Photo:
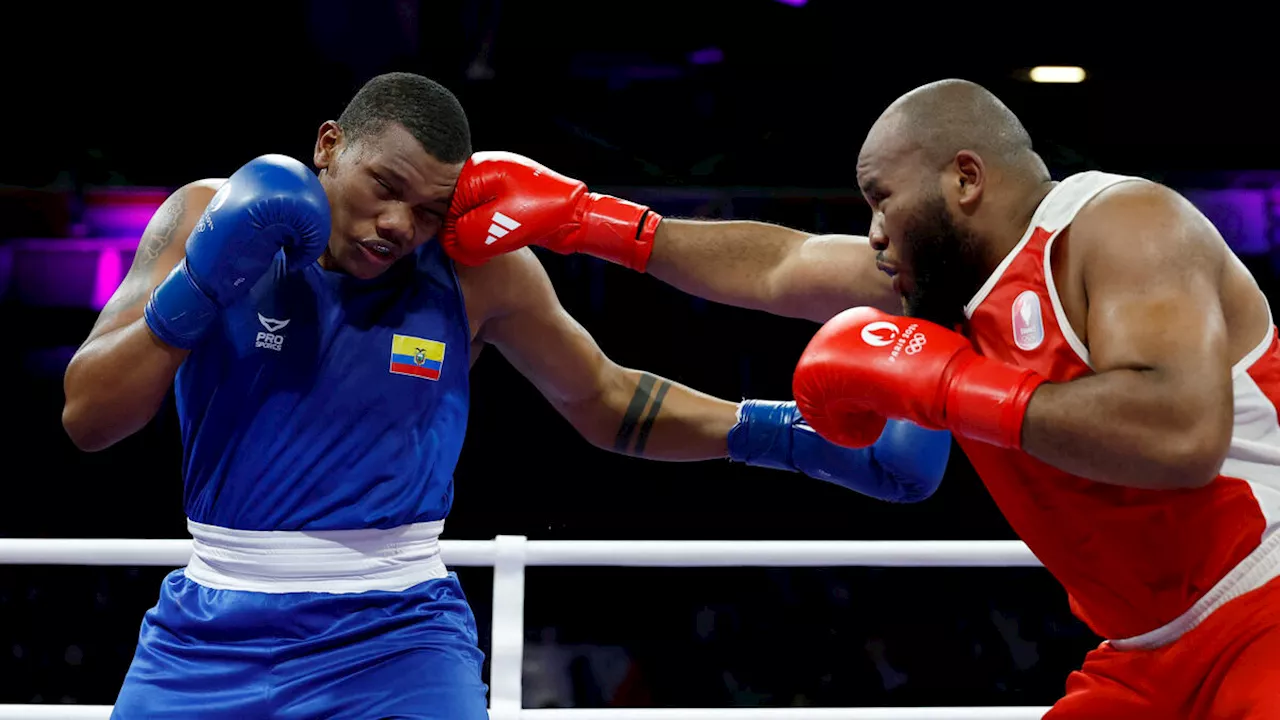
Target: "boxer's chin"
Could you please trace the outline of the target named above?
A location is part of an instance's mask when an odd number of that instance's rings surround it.
[[[932,288],[917,286],[913,291],[903,296],[904,310],[908,316],[928,321],[951,329],[965,321],[964,306],[969,298],[937,288]]]
[[[383,274],[394,263],[395,259],[377,256],[372,253],[357,241],[350,241],[342,245],[339,253],[333,253],[336,270],[360,280],[371,280]]]
[[[903,298],[907,315],[929,321],[948,328],[953,328],[966,322],[965,308],[982,286],[985,277],[970,244],[957,242],[947,246],[947,250],[932,255],[927,268],[918,268],[911,287],[906,288]]]

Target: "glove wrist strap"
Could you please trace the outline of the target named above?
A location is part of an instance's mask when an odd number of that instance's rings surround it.
[[[1047,379],[1030,370],[1013,366],[984,357],[978,357],[955,376],[948,393],[945,409],[947,427],[959,435],[1003,448],[1022,449],[1022,428],[1027,406],[1034,392]]]
[[[175,348],[190,350],[199,342],[218,315],[218,307],[197,284],[188,269],[185,257],[153,292],[144,310],[145,321],[153,334],[161,341]]]
[[[618,198],[591,193],[584,219],[584,234],[577,251],[615,263],[639,272],[645,272],[652,250],[657,228],[663,217],[648,207]]]
[[[791,456],[791,416],[788,410],[789,403],[754,400],[745,400],[739,406],[737,424],[730,430],[727,440],[729,459],[752,466],[796,471]]]

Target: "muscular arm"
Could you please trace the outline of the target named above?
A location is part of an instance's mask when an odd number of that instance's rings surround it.
[[[868,305],[890,312],[901,313],[901,300],[892,290],[890,278],[875,267],[875,254],[865,237],[846,235],[813,235],[774,225],[748,221],[701,221],[664,219],[657,229],[647,273],[687,293],[721,303],[821,322],[850,307]]]
[[[74,355],[64,375],[65,404],[62,416],[63,426],[76,446],[85,451],[95,451],[107,448],[143,428],[156,414],[187,352],[163,344],[149,331],[142,314],[152,291],[183,258],[186,239],[216,189],[216,183],[194,183],[174,192],[160,207],[144,231],[129,272],[102,311],[88,337]]]
[[[653,374],[621,367],[605,356],[592,337],[561,307],[545,271],[527,248],[495,259],[480,270],[486,274],[481,283],[488,288],[501,288],[502,299],[481,328],[481,339],[495,346],[589,442],[598,447],[623,454],[675,461],[687,461],[727,457],[727,434],[736,422],[737,404],[714,398]]]
[[[1198,487],[1214,479],[1229,447],[1233,418],[1231,367],[1219,290],[1224,258],[1216,230],[1190,205],[1167,189],[1145,184],[1120,186],[1097,200],[1074,222],[1069,241],[1080,257],[1088,302],[1086,339],[1096,374],[1066,383],[1041,385],[1029,402],[1023,426],[1023,448],[1027,453],[1066,471],[1104,483],[1147,488]]]

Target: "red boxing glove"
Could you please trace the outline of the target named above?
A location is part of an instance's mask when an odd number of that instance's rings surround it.
[[[927,321],[890,315],[865,306],[838,313],[817,332],[802,355],[793,377],[793,393],[801,413],[815,431],[835,444],[860,448],[875,443],[888,418],[905,420],[927,428],[951,430],[955,434],[1005,448],[1020,448],[1023,417],[1035,389],[1046,380],[1035,372],[978,355],[964,336]]]
[[[478,266],[492,258],[533,244],[564,254],[585,253],[644,273],[661,216],[650,208],[614,197],[587,192],[586,184],[555,172],[523,156],[507,152],[482,152],[473,154],[463,168],[439,238],[449,256],[463,265]]]

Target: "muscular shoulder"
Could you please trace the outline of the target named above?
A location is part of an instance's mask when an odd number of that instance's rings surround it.
[[[553,288],[542,264],[530,249],[522,248],[516,251],[498,256],[482,265],[474,267],[458,266],[457,271],[473,326],[478,328],[477,335],[483,337],[485,324],[518,311],[529,311],[556,302]]]
[[[188,183],[174,192],[173,197],[179,198],[183,206],[184,215],[194,226],[218,190],[226,182],[226,178],[205,178]]]
[[[148,276],[165,273],[177,263],[185,253],[185,241],[197,224],[201,215],[225,179],[202,179],[183,185],[170,194],[153,216],[140,239],[134,264],[134,274],[140,280]],[[159,282],[154,277],[147,278]]]
[[[172,193],[166,201],[166,205],[173,204],[179,207],[184,217],[189,218],[194,225],[217,191],[225,182],[226,178],[205,178],[188,183],[180,187]]]
[[[226,178],[206,178],[191,182],[178,189],[190,199],[194,201],[203,208],[222,185],[226,182]]]
[[[1127,260],[1166,263],[1170,265],[1192,265],[1209,262],[1216,268],[1222,261],[1225,244],[1215,227],[1195,206],[1177,192],[1161,184],[1145,180],[1134,180],[1116,184],[1102,191],[1081,209],[1071,224],[1070,239],[1074,252],[1086,266],[1110,265]]]

